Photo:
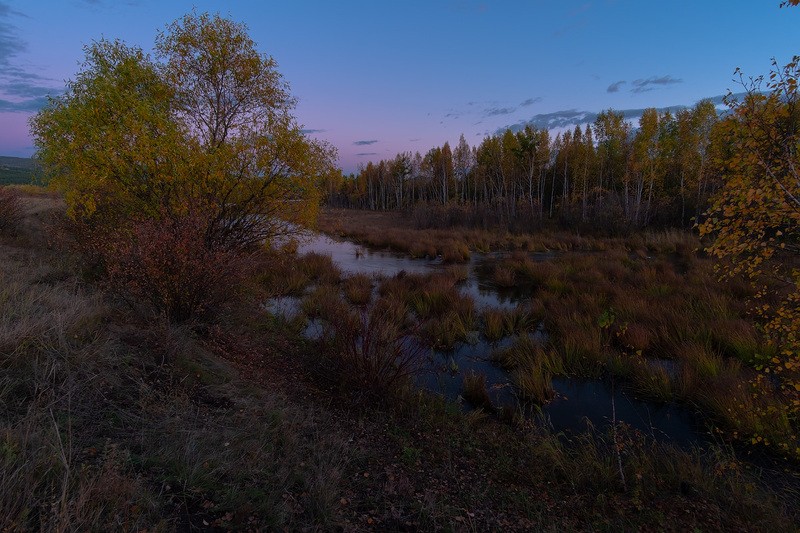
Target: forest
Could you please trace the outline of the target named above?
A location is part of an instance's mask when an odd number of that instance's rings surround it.
[[[422,154],[406,152],[398,154],[392,159],[369,163],[356,174],[325,183],[328,205],[375,210],[409,209],[420,203],[441,206],[457,206],[470,223],[478,226],[536,228],[549,221],[565,227],[594,227],[610,231],[649,227],[689,227],[708,209],[710,197],[722,183],[722,167],[726,143],[719,109],[709,100],[703,100],[690,109],[660,112],[653,108],[645,109],[635,129],[621,113],[610,109],[600,113],[594,123],[553,134],[548,130],[528,126],[516,133],[510,130],[487,137],[477,146],[470,147],[463,135],[454,149],[447,142]]]

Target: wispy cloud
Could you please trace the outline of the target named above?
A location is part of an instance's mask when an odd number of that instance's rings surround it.
[[[663,86],[682,83],[684,81],[678,78],[674,78],[670,75],[666,75],[658,77],[654,76],[646,79],[638,79],[633,81],[631,92],[636,93],[648,92],[660,86]]]
[[[484,113],[486,117],[506,115],[513,113],[517,109],[513,107],[494,107],[486,109]]]
[[[4,2],[0,2],[0,112],[35,112],[47,103],[46,95],[60,93],[63,89],[53,87],[54,81],[19,66],[18,62],[19,56],[27,50],[27,42],[20,37],[18,27],[12,22],[12,18],[28,18],[24,14],[12,9]]]
[[[550,129],[561,128],[575,124],[581,124],[594,121],[598,113],[569,109],[548,113],[543,113],[534,115],[529,119],[505,127],[497,128],[496,133],[501,133],[508,129],[515,131],[519,131],[529,125],[539,128]]]
[[[524,129],[527,125],[542,129],[557,129],[590,123],[595,121],[599,113],[594,111],[586,111],[574,109],[569,109],[533,115],[530,119],[496,129],[495,134],[501,134],[509,129],[515,132]],[[634,122],[642,116],[645,108],[632,108],[613,111],[621,113],[626,120]],[[680,110],[690,108],[684,104],[656,108],[659,113],[668,111],[674,113]],[[716,104],[722,102],[723,96],[707,98]],[[735,97],[740,95],[732,95]]]
[[[328,130],[322,129],[301,129],[301,133],[305,135],[309,135],[319,133],[323,133],[327,131]]]
[[[359,156],[374,156],[379,154],[375,152],[360,152],[362,153],[357,153],[354,155]]]
[[[359,140],[352,143],[355,145],[360,146],[364,146],[371,145],[379,142],[377,141],[379,140]]]
[[[19,101],[11,101],[6,99],[0,98],[0,112],[14,112],[33,113],[37,112],[48,103],[47,97],[39,97],[41,98],[36,98]]]
[[[607,91],[609,93],[614,93],[619,92],[620,89],[622,85],[626,83],[624,79],[619,81],[615,82],[608,86]]]
[[[526,107],[542,101],[542,97],[535,97],[533,98],[529,98],[520,103],[520,107]]]

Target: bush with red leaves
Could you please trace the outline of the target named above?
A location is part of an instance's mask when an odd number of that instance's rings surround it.
[[[246,257],[243,253],[224,250],[207,243],[206,234],[208,219],[199,214],[190,214],[175,218],[147,219],[133,222],[126,228],[111,228],[99,229],[86,226],[79,228],[79,242],[83,252],[98,267],[104,284],[109,290],[130,302],[143,302],[177,322],[206,317],[218,310],[220,305],[235,295],[242,279]]]

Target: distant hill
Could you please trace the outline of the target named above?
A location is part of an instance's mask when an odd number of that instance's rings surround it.
[[[28,184],[36,182],[40,179],[38,163],[30,158],[24,158],[5,156],[0,156],[0,185],[15,184]]]

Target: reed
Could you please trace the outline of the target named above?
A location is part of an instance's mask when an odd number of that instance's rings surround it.
[[[488,308],[482,313],[483,333],[484,337],[490,342],[495,342],[507,335],[505,320],[505,315],[504,311],[498,309]]]
[[[356,274],[345,279],[342,288],[346,299],[352,304],[358,306],[363,306],[368,304],[372,297],[373,283],[371,277],[365,274]]]
[[[330,255],[323,254],[315,252],[309,252],[298,259],[297,266],[307,277],[317,283],[324,284],[331,284],[339,282],[341,278],[341,271],[334,263]]]

